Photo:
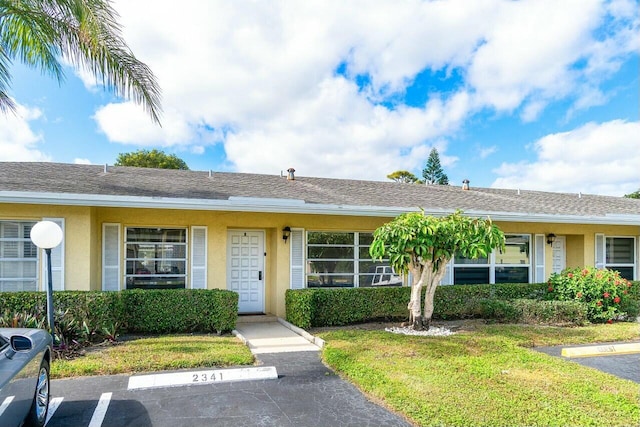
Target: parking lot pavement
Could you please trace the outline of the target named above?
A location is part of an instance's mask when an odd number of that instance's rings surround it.
[[[630,354],[617,354],[582,357],[568,358],[561,355],[562,349],[568,346],[555,346],[553,347],[537,347],[535,350],[554,356],[561,357],[566,360],[572,361],[576,363],[606,372],[619,377],[625,379],[640,383],[640,353]],[[602,343],[601,346],[611,345],[616,343]],[[571,346],[575,348],[587,347],[586,346]]]
[[[275,366],[279,375],[277,379],[271,379],[183,386],[128,390],[129,375],[124,375],[58,380],[52,381],[52,397],[62,398],[46,426],[53,427],[83,427],[116,426],[123,427],[258,426],[411,426],[404,419],[367,400],[363,394],[353,386],[338,377],[321,362],[317,352],[293,352],[276,354],[262,354],[259,358],[264,366]]]

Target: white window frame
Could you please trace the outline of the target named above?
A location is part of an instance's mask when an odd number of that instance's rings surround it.
[[[130,277],[139,277],[135,274],[132,275],[127,273],[127,261],[134,261],[138,258],[127,258],[127,244],[132,243],[148,243],[146,242],[128,242],[127,237],[129,229],[139,229],[150,228],[165,229],[184,230],[185,242],[170,242],[170,244],[176,244],[184,246],[185,256],[184,258],[170,258],[170,260],[184,261],[185,269],[185,273],[178,276],[184,277],[184,288],[189,288],[190,284],[189,279],[188,268],[190,261],[189,244],[190,246],[190,228],[186,226],[165,226],[143,225],[138,225],[134,226],[124,226],[124,232],[123,245],[124,249],[123,253],[124,269],[124,285],[127,289],[127,279]],[[150,277],[162,277],[161,275],[155,274]],[[159,242],[147,242],[150,244],[156,244]]]
[[[308,275],[315,275],[310,272],[308,267],[310,259],[308,257],[308,248],[316,246],[313,244],[309,245],[309,233],[339,233],[352,234],[354,235],[354,239],[351,245],[339,245],[345,247],[353,247],[355,257],[342,260],[340,261],[353,261],[354,265],[354,269],[353,273],[336,274],[341,276],[345,276],[353,274],[354,278],[353,283],[353,288],[361,287],[360,284],[360,262],[363,261],[371,260],[371,258],[360,258],[360,248],[364,246],[371,246],[369,245],[360,245],[360,234],[368,234],[373,235],[374,231],[356,231],[334,230],[308,230],[304,235],[304,242],[303,246],[304,250],[304,274],[303,278],[304,282],[304,287],[308,287]],[[407,277],[402,277],[402,287],[407,285]]]
[[[41,290],[40,283],[41,274],[40,269],[41,252],[34,244],[36,256],[33,258],[0,258],[0,261],[11,260],[17,262],[35,262],[35,277],[31,278],[18,277],[14,278],[0,278],[0,282],[7,282],[11,281],[22,282],[28,282],[35,281],[35,291]],[[20,235],[22,235],[24,225],[27,224],[35,225],[39,220],[26,220],[2,219],[0,222],[8,222],[20,224]],[[29,238],[22,237],[14,238],[0,238],[1,242],[23,242],[22,251],[24,255],[24,244],[33,244]],[[0,289],[4,289],[1,286]]]
[[[633,267],[633,279],[638,279],[638,247],[637,240],[635,236],[614,235],[599,235],[604,237],[602,239],[603,248],[601,248],[603,256],[602,262],[603,268],[615,270],[616,267]],[[626,239],[632,239],[632,249],[634,252],[632,257],[633,263],[611,263],[607,262],[607,239],[617,239],[615,238]],[[596,246],[596,253],[598,253],[598,249]]]
[[[452,283],[455,284],[455,272],[456,268],[489,268],[489,284],[495,284],[496,268],[507,267],[528,267],[527,283],[532,283],[533,271],[535,267],[534,260],[535,255],[534,248],[535,235],[524,233],[505,233],[505,236],[527,236],[529,239],[529,264],[508,264],[496,263],[497,250],[492,251],[487,258],[487,263],[479,264],[481,263],[475,264],[472,263],[468,264],[457,264],[454,256],[450,262],[452,266]]]

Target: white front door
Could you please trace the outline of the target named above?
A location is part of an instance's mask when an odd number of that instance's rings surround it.
[[[555,240],[552,245],[552,273],[559,273],[566,268],[566,240],[565,236],[557,236]]]
[[[239,313],[264,313],[264,231],[257,231],[228,230],[227,257],[227,288],[239,293]]]

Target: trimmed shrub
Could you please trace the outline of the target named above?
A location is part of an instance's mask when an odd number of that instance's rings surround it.
[[[590,322],[608,322],[628,315],[620,307],[629,305],[626,301],[634,298],[628,294],[633,286],[631,282],[620,277],[618,271],[597,269],[593,267],[566,269],[561,274],[553,273],[548,282],[548,299],[563,301],[579,301],[587,304],[587,315]]]
[[[286,298],[286,317],[289,322],[303,328],[315,326],[335,326],[377,320],[402,320],[408,318],[407,305],[410,299],[411,287],[386,287],[378,288],[323,289],[319,288],[296,290],[287,290]],[[505,321],[513,316],[509,308],[502,304],[485,302],[491,300],[502,300],[534,297],[542,292],[547,286],[543,284],[450,285],[437,287],[435,295],[433,318],[445,320],[478,317],[482,317],[491,313],[496,316],[500,315]],[[485,301],[482,306],[479,301]]]
[[[513,301],[512,307],[517,311],[520,322],[530,324],[562,325],[567,324],[581,326],[588,323],[587,316],[587,305],[578,301],[550,301],[527,299],[518,299]]]
[[[77,338],[87,341],[99,341],[105,338],[112,339],[123,331],[159,334],[173,332],[226,332],[234,329],[237,318],[238,294],[228,290],[180,290],[130,290],[118,292],[86,291],[54,291],[54,301],[56,322],[61,322],[58,328],[60,342],[68,342]],[[13,324],[46,325],[46,292],[0,292],[0,326]]]
[[[136,290],[121,291],[126,317],[127,330],[131,332],[150,333],[155,334],[179,332],[211,332],[216,331],[220,333],[230,331],[235,328],[238,308],[238,294],[232,291],[224,290],[196,290],[182,289],[160,290]]]

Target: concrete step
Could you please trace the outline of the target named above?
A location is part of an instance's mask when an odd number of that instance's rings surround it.
[[[260,323],[273,322],[277,322],[277,316],[268,314],[263,315],[239,315],[237,319],[237,324],[250,323]]]

